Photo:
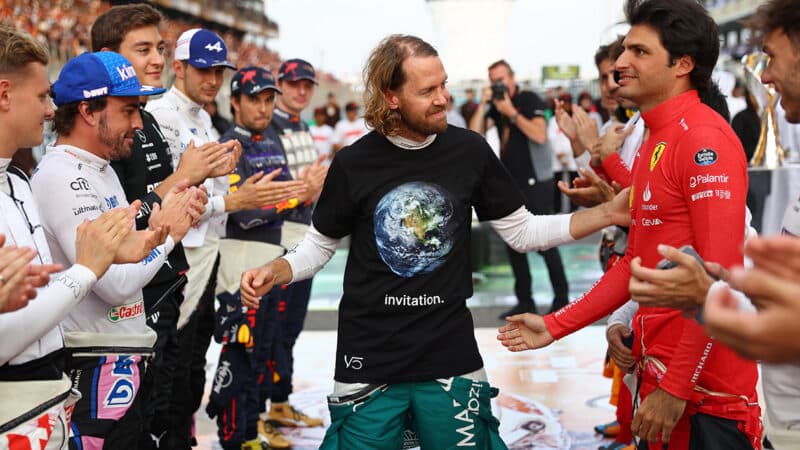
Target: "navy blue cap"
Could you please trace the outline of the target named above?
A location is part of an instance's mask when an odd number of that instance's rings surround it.
[[[62,69],[57,80],[52,87],[56,106],[107,96],[120,97],[157,95],[163,93],[166,89],[140,85],[136,75],[135,70],[129,61],[118,53],[106,51],[91,53],[84,53],[68,61]]]
[[[315,84],[318,84],[315,77],[315,70],[311,64],[304,60],[300,59],[291,59],[286,61],[280,66],[278,78],[280,80],[294,81],[307,79],[311,81]]]
[[[238,70],[234,75],[231,82],[231,94],[243,93],[249,95],[255,95],[267,89],[271,89],[280,94],[283,92],[276,86],[275,80],[271,72],[260,67],[250,66]]]
[[[236,70],[236,66],[231,62],[227,61],[228,51],[223,39],[215,33],[206,29],[196,28],[188,30],[181,34],[177,41],[174,59],[180,61],[186,61],[192,66],[200,69],[204,69],[221,66]]]

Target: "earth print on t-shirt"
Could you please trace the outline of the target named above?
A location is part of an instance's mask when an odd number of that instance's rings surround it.
[[[378,251],[383,261],[397,275],[407,278],[432,272],[442,265],[453,246],[453,237],[458,224],[454,214],[454,205],[448,192],[440,186],[433,183],[419,182],[410,182],[399,186],[388,193],[379,201],[375,209],[374,230]]]

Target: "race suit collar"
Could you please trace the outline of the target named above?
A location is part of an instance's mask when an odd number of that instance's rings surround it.
[[[293,123],[295,123],[299,122],[300,118],[298,115],[294,115],[290,113],[283,110],[277,106],[276,106],[274,110],[274,114],[278,115],[280,117]]]
[[[252,132],[238,125],[234,125],[234,132],[240,136],[248,138],[251,138],[253,134]]]
[[[110,162],[92,153],[80,148],[70,145],[62,144],[60,145],[55,145],[47,148],[47,152],[61,152],[75,158],[84,164],[101,172],[105,170],[109,163]]]
[[[648,112],[641,114],[647,126],[652,130],[657,130],[678,120],[689,109],[700,103],[699,97],[696,90],[690,90],[681,94],[671,98],[663,102]]]
[[[437,135],[433,134],[428,136],[427,136],[425,140],[421,142],[414,141],[400,136],[385,136],[389,141],[396,146],[404,150],[419,150],[427,147],[432,144],[435,139]]]
[[[187,96],[182,92],[174,86],[168,92],[175,96],[179,104],[179,108],[182,110],[186,110],[190,112],[194,115],[198,115],[203,106],[194,102]]]

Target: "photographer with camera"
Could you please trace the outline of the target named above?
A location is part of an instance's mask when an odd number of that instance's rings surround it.
[[[547,140],[547,127],[544,104],[540,97],[531,91],[522,91],[516,83],[513,70],[504,59],[490,65],[488,69],[491,85],[483,89],[478,109],[487,113],[473,115],[470,121],[470,129],[482,134],[493,124],[497,127],[501,142],[500,159],[524,195],[526,208],[535,214],[552,214],[554,209],[555,185],[553,179],[553,152]],[[514,308],[502,314],[500,318],[524,312],[536,312],[532,294],[532,281],[527,255],[506,246],[515,279],[515,293],[519,302]],[[558,248],[538,252],[544,258],[554,293],[554,297],[550,311],[555,311],[568,304],[568,285]]]

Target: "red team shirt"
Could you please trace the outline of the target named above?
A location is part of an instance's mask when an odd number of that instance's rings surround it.
[[[631,223],[627,254],[589,292],[567,307],[544,317],[547,328],[557,340],[609,314],[629,299],[630,261],[635,256],[641,256],[643,267],[654,268],[662,258],[656,250],[661,243],[677,247],[689,244],[707,261],[718,262],[727,268],[743,263],[742,247],[745,227],[745,204],[748,182],[745,154],[737,137],[723,118],[700,101],[696,91],[692,90],[668,100],[643,115],[651,136],[640,148],[631,171]],[[714,342],[694,320],[682,317],[680,311],[670,308],[640,307],[633,320],[634,352],[638,359],[655,358],[667,368],[663,375],[644,369],[640,394],[643,398],[657,387],[677,397],[688,400],[686,411],[674,431],[669,448],[684,448],[683,440],[688,438],[688,416],[698,411],[743,422],[740,426],[754,442],[758,440],[760,428],[752,418],[761,415],[757,405],[748,407],[740,397],[756,402],[755,388],[758,376],[755,362],[741,358],[733,350]],[[732,394],[737,397],[700,394],[695,386],[719,393]]]

